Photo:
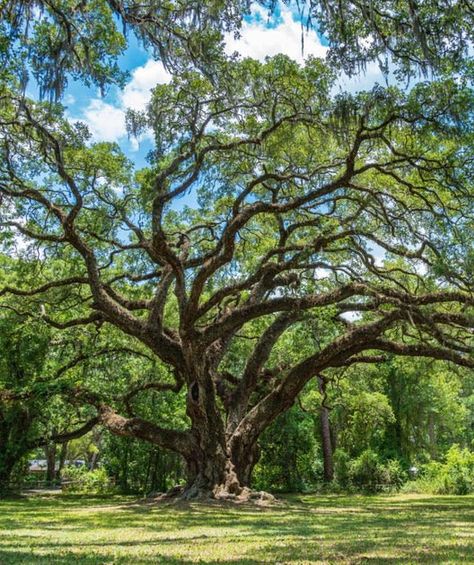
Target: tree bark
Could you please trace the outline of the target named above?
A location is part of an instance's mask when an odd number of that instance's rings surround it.
[[[260,452],[257,442],[252,439],[240,436],[236,438],[226,438],[222,428],[220,437],[215,437],[213,441],[203,440],[203,436],[198,436],[197,447],[191,458],[187,458],[188,482],[183,498],[230,498],[247,497],[250,493],[252,471],[259,458]],[[195,424],[195,433],[198,428]]]
[[[60,451],[58,468],[55,475],[56,476],[56,480],[60,480],[61,478],[61,473],[64,467],[67,458],[68,448],[68,442],[63,442],[61,445],[61,449]]]
[[[44,449],[46,458],[47,465],[46,476],[46,481],[49,483],[53,483],[56,477],[56,467],[55,469],[56,461],[56,443],[51,443],[46,445]]]
[[[253,470],[260,457],[260,449],[256,440],[250,443],[245,441],[245,438],[241,438],[236,441],[231,441],[229,449],[230,451],[236,474],[240,483],[243,487],[251,487],[251,480]]]
[[[321,434],[323,458],[323,477],[325,482],[331,482],[334,477],[333,450],[332,448],[331,433],[329,415],[329,408],[325,405],[326,389],[326,382],[322,377],[318,377],[319,389],[323,397],[323,400],[321,404],[320,417]]]
[[[203,367],[200,371],[194,372],[195,378],[189,383],[187,399],[187,413],[192,422],[191,434],[194,440],[191,452],[185,457],[187,465],[188,477],[188,483],[185,490],[184,498],[194,498],[221,497],[237,495],[242,491],[242,486],[239,481],[228,449],[222,417],[217,406],[213,382]]]

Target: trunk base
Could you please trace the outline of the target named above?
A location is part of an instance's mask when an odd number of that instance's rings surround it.
[[[256,491],[246,487],[241,487],[239,493],[231,492],[226,489],[224,485],[218,485],[212,489],[200,487],[194,484],[189,487],[174,487],[165,493],[152,493],[148,498],[155,502],[177,502],[184,501],[189,502],[193,501],[204,502],[228,502],[238,504],[248,503],[260,506],[266,506],[274,504],[278,502],[275,496],[264,491]]]

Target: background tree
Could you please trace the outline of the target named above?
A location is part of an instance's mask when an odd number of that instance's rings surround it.
[[[132,367],[139,353],[120,343],[110,334],[104,337],[95,329],[78,331],[75,327],[63,332],[43,323],[41,316],[44,305],[34,302],[30,311],[21,312],[22,304],[13,296],[2,301],[0,313],[0,483],[2,488],[7,488],[14,474],[16,484],[21,476],[22,462],[28,454],[34,454],[40,459],[45,457],[47,461],[46,480],[51,481],[59,478],[55,468],[57,463],[61,469],[67,457],[68,443],[89,433],[98,422],[93,410],[74,399],[74,389],[87,381],[88,388],[106,393],[109,387],[107,370],[115,375],[115,394],[119,390],[126,391],[128,386],[133,386]],[[3,283],[21,280],[26,284],[32,284],[31,272],[39,268],[46,277],[44,261],[21,258],[23,252],[28,258],[28,249],[14,253],[15,259],[0,255]],[[5,247],[14,251],[14,244],[6,238]],[[74,445],[70,445],[69,454],[74,457]],[[141,362],[141,373],[146,369],[146,363]]]
[[[12,480],[12,474],[29,452],[40,447],[48,448],[53,451],[56,443],[62,443],[81,436],[91,430],[98,420],[87,408],[73,407],[62,400],[60,378],[63,373],[74,364],[74,360],[51,371],[51,359],[47,361],[47,354],[51,355],[51,333],[44,324],[32,323],[13,315],[0,318],[0,490],[6,489]],[[54,479],[54,462],[52,463],[53,475],[48,477],[49,481]]]

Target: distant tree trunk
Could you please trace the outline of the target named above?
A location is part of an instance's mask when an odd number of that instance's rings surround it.
[[[89,465],[89,470],[93,471],[96,468],[98,460],[99,460],[99,453],[98,451],[94,451],[92,454]]]
[[[325,482],[331,482],[334,477],[333,448],[332,449],[331,431],[329,417],[329,409],[325,406],[324,401],[321,406],[320,417],[321,434],[323,457],[323,474]],[[318,376],[319,389],[324,399],[326,390],[326,383],[324,379]]]
[[[164,467],[162,459],[162,454],[160,449],[156,448],[151,452],[150,457],[150,461],[149,465],[150,471],[150,491],[159,491],[164,492],[166,489],[166,480]]]
[[[100,459],[101,447],[101,443],[102,431],[99,429],[95,428],[92,432],[92,440],[93,444],[96,449],[93,451],[89,461],[89,469],[93,471],[96,467]]]
[[[129,492],[128,475],[129,451],[130,453],[129,442],[126,442],[125,446],[125,450],[124,457],[122,461],[120,476],[119,481],[122,492],[127,493]]]
[[[435,421],[434,414],[430,411],[428,418],[428,430],[429,446],[429,450],[431,458],[435,458],[437,454],[437,448],[436,450],[437,445],[436,438]]]
[[[17,460],[8,453],[8,451],[2,452],[0,449],[0,493],[8,490],[11,482],[13,469],[17,461]]]
[[[49,483],[54,483],[56,476],[56,449],[57,447],[55,443],[51,443],[44,448],[46,459],[47,464],[46,477],[46,481]]]
[[[56,478],[58,481],[61,477],[61,473],[64,467],[67,458],[68,448],[68,442],[65,442],[61,444],[61,451],[60,449],[58,468],[56,472]]]

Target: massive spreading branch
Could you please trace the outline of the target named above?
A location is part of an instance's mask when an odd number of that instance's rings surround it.
[[[431,357],[473,367],[474,298],[468,233],[473,219],[471,92],[455,80],[416,85],[409,94],[381,88],[355,96],[331,96],[334,76],[320,60],[310,60],[303,69],[282,56],[261,64],[250,60],[223,66],[217,79],[190,71],[156,88],[147,114],[131,116],[131,128],[149,127],[155,132],[156,148],[149,167],[133,176],[130,165],[113,144],[87,144],[82,131],[45,107],[4,92],[1,101],[1,138],[0,193],[2,197],[2,229],[20,239],[50,264],[46,277],[38,266],[37,286],[25,288],[20,282],[1,289],[3,297],[18,296],[27,310],[57,328],[108,323],[143,345],[171,370],[175,382],[144,382],[113,404],[83,391],[76,394],[97,408],[98,419],[115,433],[141,438],[183,454],[189,468],[189,496],[210,491],[240,492],[248,482],[258,454],[258,436],[280,413],[290,407],[310,380],[328,370],[360,362],[377,362],[386,354]],[[149,390],[178,393],[187,390],[188,431],[167,430],[134,414],[133,399]],[[286,335],[301,341],[300,356],[286,356],[281,348]],[[228,356],[238,354],[241,363],[229,370]],[[73,318],[63,306],[74,303]]]

